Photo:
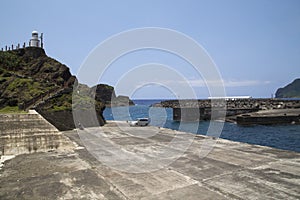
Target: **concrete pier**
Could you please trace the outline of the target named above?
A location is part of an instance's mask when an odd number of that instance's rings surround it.
[[[81,141],[76,131],[69,131],[63,133],[83,148],[77,148],[74,152],[65,154],[52,152],[21,155],[5,163],[0,175],[0,199],[7,199],[89,199],[213,199],[300,199],[300,153],[219,139],[215,140],[204,136],[196,136],[191,139],[191,134],[157,127],[127,127],[125,123],[123,128],[118,127],[115,123],[109,122],[105,127],[85,129],[86,134],[80,133]],[[171,157],[153,157],[164,149],[169,151],[170,155],[177,155],[185,140],[192,141],[180,156],[167,165],[165,161]],[[203,158],[199,157],[199,151],[208,140],[216,142],[211,152]],[[141,169],[145,172],[127,171],[136,167],[142,167],[148,160],[150,166],[163,166],[156,170],[147,170],[148,165]],[[133,163],[123,162],[134,158],[139,162]],[[91,146],[85,148],[83,143],[91,145],[95,151],[91,152]],[[120,151],[114,151],[112,147],[118,147]],[[126,158],[121,155],[131,155]],[[29,166],[34,166],[31,172]],[[179,139],[174,143],[175,138]],[[19,188],[17,192],[14,188]]]
[[[245,115],[241,115],[236,117],[237,124],[242,125],[249,125],[258,124],[262,125],[279,124],[300,124],[300,108],[296,109],[285,109],[269,110],[261,111],[253,113],[249,113]]]

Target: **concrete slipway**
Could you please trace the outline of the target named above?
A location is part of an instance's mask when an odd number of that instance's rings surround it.
[[[119,127],[110,122],[100,130],[96,128],[85,129],[88,134],[78,133],[74,131],[63,132],[80,146],[89,145],[84,148],[77,147],[74,151],[66,152],[52,152],[21,155],[11,160],[6,162],[1,172],[0,191],[0,199],[148,199],[300,199],[300,153],[219,139],[215,140],[202,136],[191,138],[192,134],[156,127]],[[216,142],[211,152],[202,159],[198,151],[210,141]],[[183,151],[181,150],[188,144],[187,148]]]

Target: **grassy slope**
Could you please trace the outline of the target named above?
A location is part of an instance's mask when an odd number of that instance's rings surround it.
[[[43,54],[40,57],[36,58],[29,56],[27,56],[24,52],[20,55],[19,51],[8,51],[4,52],[0,52],[0,108],[1,112],[18,111],[18,107],[27,102],[42,95],[46,95],[50,91],[52,91],[60,88],[59,81],[63,82],[62,78],[58,75],[55,81],[51,81],[51,77],[49,75],[53,71],[57,71],[58,66],[61,64]]]

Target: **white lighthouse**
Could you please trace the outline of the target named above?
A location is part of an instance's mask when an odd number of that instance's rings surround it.
[[[40,47],[40,41],[38,36],[38,32],[37,31],[33,31],[32,34],[32,38],[30,39],[29,46],[32,47]]]

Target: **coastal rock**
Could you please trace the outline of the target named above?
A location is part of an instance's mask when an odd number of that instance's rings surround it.
[[[120,96],[118,96],[114,98],[112,98],[111,103],[111,104],[107,106],[130,106],[134,105],[134,102],[131,100],[130,100],[128,96],[118,95]]]
[[[114,91],[114,88],[111,86],[104,84],[99,84],[93,87],[92,88],[92,89],[95,93],[95,100],[102,101],[107,104],[110,103],[111,99],[116,97],[116,95]]]
[[[291,83],[282,88],[279,88],[276,92],[275,97],[278,98],[300,98],[300,79],[298,78]]]
[[[77,82],[77,78],[71,74],[69,68],[65,65],[46,55],[44,49],[35,47],[29,47],[10,51],[0,51],[0,111],[8,108],[15,111],[22,110],[35,109],[60,130],[70,130],[76,128],[73,118],[73,109],[80,110],[83,116],[86,116],[80,120],[88,127],[106,124],[102,113],[106,106],[120,106],[135,105],[127,96],[116,96],[115,92],[113,87],[105,84],[99,84],[91,88],[88,86]],[[98,118],[91,120],[88,116],[89,111],[95,110]]]
[[[116,106],[128,106],[134,105],[134,102],[127,96],[122,95],[116,96],[115,91],[113,87],[105,84],[99,84],[93,87],[92,86],[92,90],[95,94],[95,100],[102,101],[104,102],[107,107]]]

